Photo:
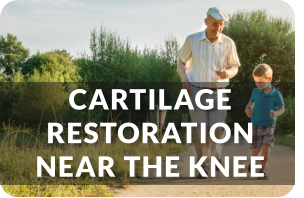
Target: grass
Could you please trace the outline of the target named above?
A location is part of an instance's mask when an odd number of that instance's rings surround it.
[[[56,197],[80,197],[93,196],[97,197],[104,196],[114,196],[109,186],[123,186],[137,182],[133,179],[128,177],[129,173],[129,162],[124,161],[124,156],[142,156],[149,156],[149,164],[155,163],[156,156],[162,156],[175,155],[187,149],[186,145],[173,143],[161,144],[142,144],[140,137],[138,142],[133,143],[131,146],[121,142],[114,134],[112,137],[112,144],[105,144],[105,132],[100,128],[96,131],[99,136],[99,140],[94,144],[86,144],[84,143],[79,145],[71,144],[62,145],[56,144],[51,145],[47,143],[47,133],[38,133],[33,131],[12,127],[0,133],[0,176],[1,184],[20,184],[20,179],[31,185],[2,185],[3,189],[9,194],[14,196],[39,197],[49,196]],[[69,180],[64,178],[57,178],[59,174],[59,156],[73,156],[73,161],[68,161],[67,164],[71,164],[71,168],[66,171],[76,174],[81,160],[83,156],[88,156],[95,172],[97,181],[93,181],[87,173],[83,173],[80,177],[72,181],[74,185],[56,185],[59,184],[71,184]],[[109,177],[102,178],[98,178],[98,156],[108,156],[112,157],[114,161],[114,165],[111,169],[115,175],[115,180],[110,179],[110,182],[105,182],[105,178],[109,179]],[[37,156],[41,156],[50,166],[50,156],[56,156],[56,178],[50,178],[48,173],[43,169],[42,173],[47,179],[37,178]],[[142,171],[142,161],[136,161],[135,171]],[[86,137],[81,137],[82,140]]]
[[[129,172],[129,167],[123,159],[123,156],[149,156],[149,163],[155,162],[155,156],[162,156],[175,155],[187,149],[187,146],[170,142],[166,144],[141,144],[141,138],[131,146],[120,142],[114,134],[112,137],[112,144],[105,144],[105,132],[99,128],[96,132],[99,136],[100,142],[93,144],[69,145],[47,144],[47,133],[42,133],[38,134],[34,131],[12,127],[0,132],[0,176],[1,184],[15,183],[18,184],[17,178],[27,179],[34,185],[2,185],[3,189],[9,194],[13,196],[23,197],[42,197],[46,196],[53,197],[86,197],[90,196],[99,197],[109,197],[113,196],[112,187],[120,187],[134,183],[134,179],[128,178]],[[85,185],[47,185],[44,180],[37,179],[36,166],[36,159],[39,154],[48,163],[47,157],[52,156],[73,156],[75,160],[70,163],[72,168],[69,172],[76,173],[82,156],[89,156],[91,162],[97,177],[98,166],[96,156],[111,156],[114,160],[114,165],[112,169],[117,179],[107,183],[102,180],[98,183],[87,180],[89,174],[85,174],[80,177],[77,184],[85,180]],[[281,144],[295,148],[295,136],[289,135],[284,136],[276,136],[276,144]],[[142,171],[142,161],[136,162],[136,171]],[[185,143],[185,134],[179,133],[183,143]],[[58,164],[56,164],[56,175],[58,175]],[[68,182],[61,179],[60,184]],[[48,174],[44,171],[43,175]],[[23,167],[20,169],[20,164]],[[84,136],[80,138],[83,140]]]
[[[276,136],[275,139],[275,144],[279,144],[292,147],[294,150],[295,148],[295,136],[291,135],[283,135],[279,136]]]
[[[111,190],[105,185],[2,185],[3,189],[9,194],[13,196],[22,197],[112,197],[113,195]]]

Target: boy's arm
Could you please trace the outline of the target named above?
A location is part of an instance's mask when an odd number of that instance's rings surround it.
[[[253,102],[248,101],[250,102],[246,105],[245,112],[248,117],[251,118],[253,114]]]
[[[285,107],[283,106],[281,107],[279,107],[277,111],[275,111],[271,110],[270,113],[270,117],[273,118],[277,116],[281,116],[285,111]]]
[[[275,111],[271,110],[270,113],[270,118],[274,118],[274,117],[282,115],[285,111],[284,102],[282,94],[281,95],[280,91],[277,97],[277,102],[276,102],[278,107],[279,107],[277,111]]]

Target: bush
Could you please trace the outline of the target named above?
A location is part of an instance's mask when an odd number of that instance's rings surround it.
[[[176,67],[177,62],[176,57],[179,47],[176,38],[171,35],[165,39],[164,46],[157,46],[153,49],[145,47],[142,51],[131,47],[131,41],[121,39],[117,33],[109,31],[104,27],[102,25],[100,31],[93,30],[91,33],[90,47],[92,55],[82,54],[81,58],[77,59],[74,61],[80,69],[80,74],[86,82],[180,82]]]
[[[22,64],[22,73],[27,76],[27,82],[74,82],[81,81],[78,74],[77,67],[73,61],[69,53],[65,50],[60,51],[58,50],[44,53],[38,53],[30,57],[26,62]]]
[[[100,31],[93,30],[91,33],[90,47],[91,51],[91,56],[83,53],[80,58],[74,60],[74,63],[79,67],[80,75],[84,82],[103,82],[104,89],[103,90],[106,98],[111,98],[111,92],[107,92],[108,88],[118,88],[127,90],[130,89],[143,89],[152,88],[156,89],[162,86],[161,83],[166,82],[181,82],[177,71],[176,62],[177,64],[176,55],[179,49],[179,46],[176,38],[171,35],[165,38],[164,45],[157,46],[153,49],[146,47],[141,51],[136,48],[131,47],[131,42],[127,39],[123,41],[116,32],[108,31],[105,27],[101,26]],[[145,112],[147,107],[142,107],[140,113],[132,114],[132,119],[135,123],[145,121],[147,116]],[[103,110],[104,114],[101,116],[100,111],[90,111],[90,117],[99,118],[102,120],[107,120],[108,112]],[[180,91],[181,84],[180,86],[174,86],[175,89],[169,90],[166,97],[167,103],[173,103],[173,97],[169,97],[169,94],[175,94]],[[98,89],[100,89],[102,84],[94,83],[88,83],[87,92],[88,90],[88,95]],[[130,114],[126,111],[121,114],[119,119],[125,120],[129,120]],[[141,97],[142,103],[146,103],[149,99],[148,97]],[[129,109],[134,109],[134,102],[133,104],[130,99],[130,104],[128,104]],[[160,83],[153,84],[151,84],[159,81]],[[122,111],[119,108],[117,112]]]
[[[269,16],[265,10],[257,10],[253,11],[238,11],[230,16],[230,20],[229,21],[223,30],[223,33],[234,40],[242,67],[239,67],[239,73],[230,81],[238,83],[230,83],[230,87],[232,91],[230,95],[230,105],[234,108],[228,113],[232,121],[236,121],[245,127],[250,120],[244,115],[244,109],[250,98],[251,92],[257,86],[246,82],[254,82],[252,75],[252,71],[258,64],[263,63],[269,64],[273,70],[273,85],[285,96],[295,96],[295,32],[290,21],[279,17]],[[232,128],[233,122],[228,123]]]
[[[233,39],[236,45],[241,64],[238,75],[232,79],[235,82],[244,82],[253,81],[252,76],[252,71],[258,64],[263,63],[269,64],[274,71],[273,76],[273,82],[295,82],[295,32],[290,21],[281,17],[274,17],[270,15],[269,16],[265,10],[256,10],[254,11],[239,11],[231,15],[228,23],[223,30],[223,33]]]
[[[279,117],[278,117],[275,131],[276,135],[287,135],[292,134],[294,137],[295,133],[295,97],[289,96],[284,99],[285,107],[285,113]]]

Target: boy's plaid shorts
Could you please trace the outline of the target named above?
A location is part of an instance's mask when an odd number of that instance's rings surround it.
[[[250,149],[259,148],[261,148],[263,144],[264,145],[268,145],[272,148],[273,148],[275,139],[274,136],[275,123],[270,125],[262,126],[253,125],[252,136],[253,134],[252,144],[250,144]]]

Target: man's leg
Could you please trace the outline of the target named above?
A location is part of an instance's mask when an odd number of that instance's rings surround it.
[[[207,156],[207,158],[203,164],[202,166],[204,167],[208,167],[210,164],[210,160],[208,151],[209,145],[209,139],[205,132],[205,134],[201,134],[201,127],[198,127],[193,130],[193,136],[194,144],[197,156],[197,161],[203,156]],[[205,135],[206,143],[201,143],[201,135]],[[200,123],[197,124],[200,125]]]
[[[209,130],[214,124],[219,123],[225,123],[227,112],[226,110],[209,110]],[[215,157],[219,160],[221,160],[221,152],[223,145],[224,144],[220,144],[216,143],[212,140],[210,140],[211,142],[211,156],[213,156]],[[226,133],[225,129],[221,127],[218,127],[215,131],[215,136],[217,139],[221,139],[225,137]]]
[[[195,128],[193,128],[193,136],[194,144],[197,156],[197,161],[203,156],[207,156],[207,158],[204,163],[203,164],[204,168],[206,166],[206,162],[205,164],[206,160],[208,165],[208,162],[209,158],[208,149],[209,145],[208,138],[206,138],[206,143],[201,143],[201,123],[206,123],[207,126],[208,124],[208,111],[200,110],[202,109],[198,108],[195,102],[195,97],[196,93],[201,89],[194,87],[191,88],[190,95],[191,101],[194,107],[194,110],[189,110],[191,121],[197,123],[197,127]],[[206,131],[205,135],[206,135],[208,131],[204,130]]]

